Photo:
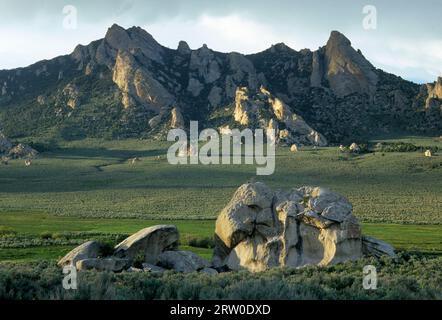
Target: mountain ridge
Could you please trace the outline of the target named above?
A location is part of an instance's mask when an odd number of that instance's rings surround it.
[[[80,139],[86,137],[122,138],[129,137],[163,138],[168,129],[175,127],[185,128],[189,120],[200,120],[207,127],[268,127],[276,124],[284,144],[302,141],[298,128],[293,127],[294,119],[303,119],[305,125],[332,143],[361,139],[371,135],[399,130],[440,135],[442,127],[442,78],[431,84],[419,85],[377,69],[357,50],[352,47],[350,40],[337,31],[332,31],[327,44],[315,51],[304,49],[297,51],[280,42],[261,52],[245,55],[235,52],[225,53],[212,50],[206,46],[192,50],[185,41],[181,41],[176,50],[162,46],[146,31],[139,27],[125,29],[115,24],[106,31],[105,37],[85,45],[78,45],[71,54],[37,62],[29,67],[0,71],[0,123],[8,137],[52,137],[66,139]],[[237,101],[238,94],[245,87],[260,115],[248,123],[235,121],[234,112],[242,102]],[[279,99],[292,119],[277,116],[268,99]],[[269,95],[263,94],[264,89]]]

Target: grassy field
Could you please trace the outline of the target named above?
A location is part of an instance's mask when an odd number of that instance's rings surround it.
[[[14,161],[8,166],[0,166],[0,213],[12,213],[23,215],[30,213],[42,213],[61,216],[160,219],[200,219],[215,218],[238,186],[256,175],[255,166],[246,165],[214,166],[171,166],[166,159],[167,144],[162,143],[134,140],[110,142],[106,141],[87,140],[64,145],[59,151],[43,155],[30,167],[25,167],[23,161]],[[354,212],[364,222],[377,222],[421,224],[442,224],[442,156],[426,158],[420,153],[372,153],[354,157],[341,154],[336,148],[326,148],[319,150],[306,149],[296,154],[291,154],[287,148],[281,148],[277,150],[276,170],[273,175],[258,177],[275,189],[285,189],[305,185],[318,185],[328,187],[347,196],[354,205]],[[133,165],[129,164],[128,158],[139,156],[143,160]],[[428,138],[442,148],[442,143]]]
[[[94,239],[113,239],[111,235],[120,234],[122,238],[145,227],[165,223],[164,221],[131,219],[100,219],[94,218],[84,219],[69,217],[44,216],[40,214],[32,214],[22,218],[12,214],[2,216],[2,221],[9,229],[4,229],[3,233],[14,231],[14,235],[9,236],[9,242],[0,242],[0,261],[21,261],[54,260],[63,256],[79,243]],[[363,223],[363,230],[364,234],[376,237],[392,244],[399,250],[414,251],[428,255],[442,255],[442,225],[407,225],[372,223]],[[195,252],[209,259],[211,258],[212,249],[192,247],[188,245],[189,239],[201,239],[213,237],[215,221],[211,220],[199,220],[195,221],[181,220],[166,221],[175,225],[180,229],[182,247]],[[78,241],[72,244],[58,245],[65,237],[61,231]],[[30,246],[22,247],[15,242],[23,243],[22,239],[35,241]],[[47,241],[43,244],[36,241],[43,237],[50,237],[53,241]]]
[[[176,224],[182,235],[184,247],[188,248],[188,239],[212,237],[214,227],[214,219],[238,186],[255,176],[256,168],[250,165],[222,166],[169,166],[165,155],[169,144],[141,140],[107,141],[89,139],[62,144],[57,151],[42,154],[30,167],[25,167],[23,161],[16,160],[7,166],[0,166],[0,261],[13,260],[25,261],[57,258],[85,239],[99,238],[114,241],[145,227],[156,224]],[[336,147],[316,149],[306,148],[295,154],[289,152],[288,148],[277,148],[276,174],[256,178],[276,189],[287,189],[304,185],[326,186],[343,194],[354,204],[354,212],[363,223],[364,233],[390,242],[401,250],[419,251],[428,254],[442,254],[442,155],[426,158],[420,153],[371,153],[358,156],[352,156],[340,153]],[[442,140],[433,138],[404,137],[393,140],[442,147]],[[209,258],[212,250],[206,248],[189,248]],[[143,160],[131,166],[129,158],[139,157]]]

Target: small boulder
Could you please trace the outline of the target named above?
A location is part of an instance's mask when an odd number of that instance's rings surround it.
[[[147,272],[158,273],[162,273],[166,271],[167,270],[163,268],[152,264],[146,263],[142,263],[143,271]]]
[[[172,269],[179,272],[187,273],[197,271],[209,267],[209,262],[192,252],[188,251],[167,251],[159,255],[158,260],[158,265],[167,269]]]
[[[424,154],[426,158],[427,157],[432,157],[433,155],[431,150],[426,150]]]
[[[293,153],[294,153],[298,152],[298,148],[296,144],[294,144],[290,147],[290,151]]]
[[[354,143],[352,143],[349,148],[349,150],[353,153],[360,153],[361,150],[358,144]]]
[[[78,271],[87,270],[107,271],[112,272],[119,272],[127,268],[130,264],[128,259],[121,259],[113,257],[107,258],[95,258],[80,260],[75,263],[76,267]]]
[[[114,256],[131,260],[134,260],[137,256],[142,255],[146,263],[156,264],[159,255],[163,252],[177,247],[179,238],[179,234],[176,226],[170,225],[159,225],[143,229],[127,238],[115,247]]]
[[[77,247],[71,251],[60,260],[57,262],[60,267],[67,265],[75,265],[77,261],[87,259],[93,258],[97,258],[101,255],[102,246],[99,242],[93,241],[89,241]]]
[[[204,268],[198,272],[203,273],[210,275],[217,275],[218,273],[219,272],[215,269],[211,268]]]
[[[362,238],[362,251],[365,257],[366,256],[373,256],[378,258],[382,256],[386,256],[395,257],[396,255],[393,247],[389,244],[381,240],[376,239],[372,237],[366,236],[364,235]]]

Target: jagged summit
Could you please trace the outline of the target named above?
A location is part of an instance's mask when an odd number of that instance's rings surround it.
[[[351,46],[351,41],[338,31],[332,31],[329,39],[325,48],[324,60],[327,71],[325,76],[328,81],[331,88],[335,94],[341,97],[347,96],[354,93],[365,94],[371,96],[375,93],[378,80],[378,76],[374,67],[361,53],[357,51]]]
[[[351,46],[351,41],[343,34],[338,31],[334,30],[335,31],[331,31],[331,33],[327,43],[327,46],[335,46],[333,45],[340,46]]]
[[[177,51],[181,54],[189,54],[191,53],[191,49],[186,41],[180,41],[178,46]]]
[[[104,38],[76,48],[72,54],[37,63],[26,68],[0,71],[0,119],[9,138],[31,136],[52,132],[54,136],[69,139],[88,136],[161,138],[172,127],[186,127],[190,120],[199,120],[202,127],[223,128],[227,126],[278,127],[281,142],[324,145],[324,141],[339,143],[393,130],[430,133],[438,136],[442,134],[442,79],[425,85],[417,85],[377,69],[357,50],[351,46],[351,41],[338,31],[332,31],[326,44],[315,51],[307,49],[297,51],[280,42],[261,52],[248,55],[235,52],[227,53],[214,51],[205,45],[193,51],[185,41],[180,42],[176,50],[163,47],[147,32],[140,27],[124,28],[114,23],[107,31]],[[245,118],[257,120],[248,122]]]

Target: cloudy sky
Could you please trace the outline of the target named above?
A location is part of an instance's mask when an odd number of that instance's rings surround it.
[[[440,16],[442,9],[442,0],[405,1],[387,0],[312,0],[308,1],[282,0],[265,1],[231,0],[215,1],[207,0],[53,0],[0,0],[0,70],[26,66],[36,61],[70,53],[78,43],[85,44],[103,37],[108,27],[114,23],[127,27],[140,26],[147,30],[163,45],[175,48],[180,40],[186,40],[192,48],[201,47],[204,43],[213,49],[227,52],[234,51],[249,53],[261,51],[276,43],[283,42],[295,49],[309,48],[314,50],[326,43],[331,30],[339,30],[351,40],[354,47],[361,49],[364,54],[375,66],[417,82],[430,82],[442,75],[442,20]],[[373,6],[376,10],[376,28],[365,29],[363,21],[367,21],[367,14],[373,17]],[[369,14],[363,12],[366,5],[372,6]],[[73,8],[65,6],[74,6],[76,13],[76,29]]]

